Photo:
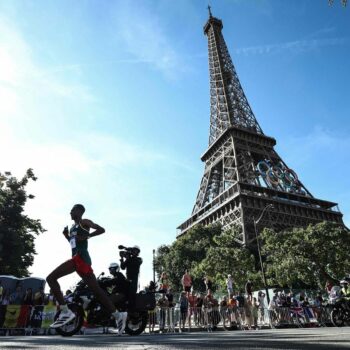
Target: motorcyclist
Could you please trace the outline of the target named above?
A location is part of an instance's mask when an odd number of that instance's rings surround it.
[[[350,293],[349,282],[349,278],[344,278],[344,279],[340,281],[340,286],[342,287],[340,291],[340,295],[341,297],[344,301],[347,308],[348,309],[350,309]]]
[[[127,299],[129,295],[130,283],[126,278],[120,271],[120,267],[118,263],[112,262],[109,266],[109,271],[112,277],[107,279],[103,282],[104,286],[108,288],[110,292],[110,298],[114,304],[114,305],[118,305],[119,308],[122,308],[121,303]]]

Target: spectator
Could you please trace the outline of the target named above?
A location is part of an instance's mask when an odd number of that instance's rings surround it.
[[[1,304],[3,296],[4,290],[3,285],[2,287],[2,282],[0,279],[0,304]]]
[[[190,290],[191,292],[192,283],[192,279],[188,272],[187,268],[185,271],[185,273],[182,277],[181,283],[182,282],[183,289],[189,296]]]
[[[244,311],[245,315],[246,323],[248,330],[251,330],[252,328],[253,321],[252,308],[252,301],[248,296],[247,300],[244,305]]]
[[[10,303],[10,291],[11,290],[7,289],[3,291],[2,302],[1,300],[1,305],[9,305]]]
[[[226,284],[228,295],[229,298],[230,296],[233,292],[233,282],[231,274],[228,274],[226,281]]]
[[[227,296],[223,296],[223,298],[220,302],[219,307],[220,305],[220,310],[221,318],[224,319],[227,312],[228,307],[228,303]]]
[[[278,307],[277,302],[277,297],[275,294],[272,299],[271,298],[270,303],[268,307],[269,310],[274,310]]]
[[[56,300],[53,294],[51,289],[50,288],[50,293],[46,296],[45,300],[45,304],[52,306],[56,305]],[[65,294],[64,298],[67,303],[68,301],[68,303],[73,301],[73,297],[71,296],[72,292],[68,289]]]
[[[278,321],[277,309],[278,307],[277,301],[278,297],[275,292],[275,294],[272,299],[271,299],[269,304],[268,307],[270,319],[271,324],[272,324]]]
[[[320,320],[321,314],[321,308],[323,304],[324,300],[323,301],[322,293],[320,292],[318,292],[316,297],[315,299],[314,306],[313,310],[317,320]]]
[[[316,298],[315,299],[315,304],[317,307],[321,307],[322,306],[324,301],[322,295],[321,291],[320,290],[317,294]]]
[[[196,306],[197,316],[197,321],[198,325],[201,324],[203,324],[204,320],[203,312],[202,309],[204,301],[203,294],[198,293],[197,296]]]
[[[285,299],[284,306],[290,308],[292,304],[292,295],[290,291],[285,297]]]
[[[203,276],[205,277],[203,278],[206,290],[208,293],[208,290],[212,290],[213,285],[211,280],[209,276],[205,275],[207,276]]]
[[[259,320],[263,325],[265,322],[265,316],[264,318],[265,312],[265,293],[264,293],[261,291],[259,291],[258,294],[258,309],[260,317],[259,316]]]
[[[277,303],[278,307],[284,307],[285,305],[285,296],[283,291],[279,291],[277,295],[278,295],[277,299]]]
[[[208,331],[211,332],[213,327],[213,315],[214,317],[213,309],[216,305],[217,307],[217,302],[214,298],[212,293],[210,289],[207,290],[207,294],[205,297],[203,301],[203,305],[205,310],[205,314],[207,317],[206,322],[208,327]]]
[[[42,305],[44,304],[44,300],[45,296],[43,287],[40,287],[38,291],[34,294],[34,305]]]
[[[236,298],[235,298],[233,293],[231,293],[228,302],[228,309],[230,316],[230,321],[232,325],[236,325],[237,323],[237,302]]]
[[[253,325],[256,330],[258,327],[258,303],[256,298],[255,297],[253,298],[252,309]]]
[[[187,293],[184,291],[182,291],[180,295],[179,301],[180,311],[180,316],[181,314],[180,321],[180,331],[181,329],[183,330],[185,329],[185,325],[187,317],[188,311],[189,301],[188,303]]]
[[[296,295],[292,295],[291,300],[291,306],[294,307],[299,307],[300,305],[300,303],[299,302],[295,296]]]
[[[15,290],[10,296],[10,304],[19,305],[23,304],[22,303],[23,298],[23,294],[21,285],[17,285],[16,289]]]
[[[168,301],[166,298],[165,294],[162,294],[161,298],[158,300],[157,305],[158,305],[160,309],[159,314],[160,319],[159,320],[159,330],[161,334],[164,330],[166,321],[166,310],[168,306]]]
[[[329,295],[332,289],[333,285],[331,281],[329,280],[328,279],[325,286],[325,290],[327,293]]]
[[[169,287],[167,290],[166,297],[168,301],[168,305],[169,307],[173,307],[175,306],[173,292],[172,294],[172,289]]]
[[[176,304],[175,302],[174,304],[174,297],[171,288],[169,287],[167,291],[166,296],[168,303],[168,316],[167,320],[168,324],[170,330],[174,332],[175,331],[174,322],[174,308]]]
[[[252,286],[252,282],[248,279],[247,283],[246,281],[245,289],[247,297],[248,300],[252,301],[252,295],[253,291]]]
[[[161,276],[160,277],[160,289],[165,291],[166,292],[169,287],[169,282],[168,277],[166,272],[162,272]]]
[[[156,308],[153,309],[148,311],[149,317],[149,331],[150,333],[154,333],[154,330],[156,322]],[[154,282],[155,281],[150,281],[150,282],[149,286],[145,288],[146,291],[151,292],[155,292],[156,290],[156,286]],[[67,292],[66,293],[67,295]]]
[[[191,316],[194,315],[194,321],[196,325],[197,323],[197,297],[193,289],[192,288],[192,292],[188,295],[189,307],[189,313],[188,318],[189,328],[191,328]]]
[[[25,305],[33,305],[33,295],[32,288],[27,288],[22,304]]]
[[[245,300],[243,294],[242,296],[243,292],[244,291],[239,291],[238,295],[236,296],[236,300],[238,304],[239,309],[240,308],[243,308],[245,303]]]
[[[302,307],[308,307],[310,305],[308,297],[306,297],[304,301],[302,303]]]

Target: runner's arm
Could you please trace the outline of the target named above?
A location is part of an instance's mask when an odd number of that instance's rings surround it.
[[[104,233],[105,231],[105,229],[97,224],[88,219],[83,219],[81,222],[82,226],[87,229],[91,229],[89,228],[95,229],[95,231],[91,232],[85,239],[93,237]]]
[[[64,232],[62,232],[66,239],[69,240],[69,233],[68,226],[66,226],[63,231]]]

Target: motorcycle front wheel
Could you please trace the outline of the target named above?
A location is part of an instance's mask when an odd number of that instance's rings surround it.
[[[128,314],[128,317],[126,323],[125,332],[130,335],[132,336],[141,334],[145,329],[147,325],[148,319],[148,314],[149,313],[146,312],[142,313],[134,313]]]
[[[345,322],[344,321],[344,317],[343,310],[340,308],[335,307],[331,312],[331,318],[332,324],[336,327],[343,327]]]
[[[84,311],[82,307],[82,306],[76,304],[75,304],[68,305],[72,312],[74,312],[76,316],[72,321],[65,325],[61,327],[55,329],[58,334],[65,337],[72,336],[80,331],[84,321]],[[55,317],[55,321],[57,319],[60,313],[60,311],[58,311]]]

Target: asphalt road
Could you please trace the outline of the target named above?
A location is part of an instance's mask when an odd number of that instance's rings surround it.
[[[344,328],[324,328],[302,329],[281,329],[249,331],[221,331],[210,333],[204,332],[167,334],[143,335],[134,337],[126,336],[118,337],[114,334],[99,334],[81,335],[68,338],[57,336],[4,336],[0,337],[0,349],[48,349],[52,350],[93,349],[123,349],[130,350],[171,349],[248,349],[315,349],[319,350],[342,349],[350,349],[350,327]]]

